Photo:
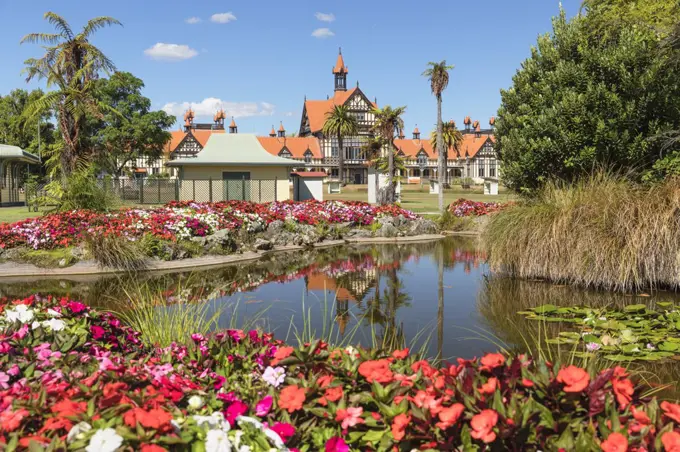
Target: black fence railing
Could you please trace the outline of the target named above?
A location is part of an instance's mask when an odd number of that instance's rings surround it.
[[[135,179],[115,180],[103,179],[98,182],[103,189],[114,193],[126,203],[139,204],[164,204],[171,201],[190,200],[201,202],[215,202],[231,200],[241,200],[261,203],[274,201],[278,199],[287,199],[282,190],[288,191],[288,180],[276,179]]]

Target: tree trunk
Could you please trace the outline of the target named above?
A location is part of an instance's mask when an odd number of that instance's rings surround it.
[[[339,149],[338,156],[339,176],[340,182],[344,187],[344,160],[343,143],[343,139],[341,134],[338,134],[338,145]]]
[[[441,93],[437,93],[437,141],[438,163],[438,178],[439,188],[438,201],[440,214],[444,212],[444,182],[445,178],[444,171],[444,152],[442,122],[441,105],[442,101],[441,97]]]

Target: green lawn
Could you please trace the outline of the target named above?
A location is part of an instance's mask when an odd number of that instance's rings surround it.
[[[402,207],[417,212],[431,212],[433,213],[438,211],[438,195],[430,194],[428,188],[421,189],[419,185],[402,185]],[[448,204],[460,198],[463,198],[475,201],[492,202],[507,202],[517,199],[514,194],[501,188],[499,195],[484,195],[481,187],[473,188],[469,190],[464,190],[459,187],[445,190],[445,204]],[[327,194],[327,190],[324,186],[324,200],[343,200],[362,201],[366,202],[368,198],[367,189],[366,185],[355,186],[349,185],[342,188],[342,194]]]
[[[24,219],[39,216],[43,213],[41,212],[29,212],[27,206],[22,206],[20,207],[0,207],[0,223],[10,223],[18,221]]]

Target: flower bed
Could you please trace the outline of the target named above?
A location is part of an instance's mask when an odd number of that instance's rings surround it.
[[[263,333],[231,330],[205,337],[194,335],[194,344],[159,349],[142,345],[139,335],[110,314],[100,313],[68,299],[43,299],[34,296],[3,305],[0,321],[0,443],[8,450],[50,445],[51,450],[80,450],[108,452],[125,448],[150,452],[165,450],[219,451],[316,450],[335,452],[385,450],[560,450],[679,450],[680,405],[641,398],[624,369],[618,367],[593,374],[574,366],[560,368],[523,356],[489,354],[478,360],[461,360],[435,368],[428,362],[409,355],[408,349],[385,353],[351,348],[335,349],[319,341],[298,348],[290,347]]]
[[[261,204],[242,201],[229,201],[213,203],[172,202],[163,207],[152,209],[127,209],[108,214],[85,211],[64,212],[20,221],[12,224],[0,223],[0,249],[8,249],[20,246],[26,246],[36,249],[50,249],[78,244],[88,235],[105,235],[110,234],[135,238],[147,234],[166,240],[179,240],[205,236],[222,229],[236,230],[243,228],[253,229],[277,220],[287,220],[310,225],[348,223],[359,225],[370,225],[380,216],[403,216],[408,219],[415,219],[417,215],[393,205],[385,206],[372,206],[366,203],[337,201],[276,202]]]
[[[499,210],[508,205],[507,204],[492,202],[478,202],[460,198],[449,205],[448,209],[450,213],[457,217],[478,216],[486,215]]]

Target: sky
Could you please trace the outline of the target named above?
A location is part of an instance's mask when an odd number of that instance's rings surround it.
[[[137,0],[34,0],[30,2],[0,0],[0,96],[18,88],[31,89],[44,86],[39,82],[26,83],[22,71],[25,59],[42,56],[42,48],[33,44],[18,45],[24,34],[54,31],[42,16],[47,10],[62,15],[76,31],[95,16],[112,16],[124,24],[99,31],[92,40],[115,64],[118,70],[131,72],[145,82],[144,94],[152,100],[153,109],[162,109],[180,118],[190,103],[198,115],[197,121],[209,122],[219,106],[236,119],[240,132],[265,134],[282,120],[287,131],[298,131],[304,99],[324,99],[333,93],[332,69],[340,46],[348,69],[348,87],[358,85],[371,100],[376,97],[379,105],[406,106],[405,123],[408,132],[417,124],[424,134],[435,127],[436,103],[427,79],[421,75],[429,61],[445,60],[456,67],[451,71],[450,85],[443,95],[443,117],[461,123],[467,114],[485,126],[500,106],[500,90],[511,86],[512,78],[540,34],[551,31],[551,18],[559,12],[558,0],[466,0],[362,0],[215,1]],[[562,6],[570,17],[577,13],[581,0],[562,0]]]

